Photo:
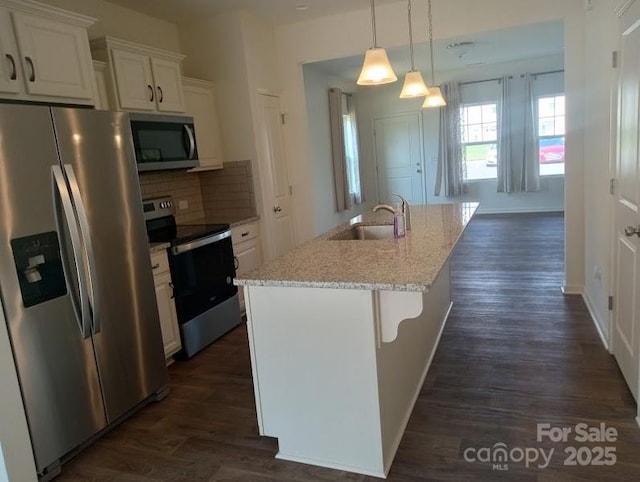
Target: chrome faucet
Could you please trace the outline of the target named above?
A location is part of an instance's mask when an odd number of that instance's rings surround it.
[[[411,225],[410,206],[407,200],[403,197],[395,193],[391,193],[391,194],[400,198],[401,200],[401,210],[404,215],[405,219],[405,229],[410,231]],[[376,212],[380,210],[386,210],[390,212],[395,214],[396,211],[395,208],[387,204],[377,204],[372,210]]]

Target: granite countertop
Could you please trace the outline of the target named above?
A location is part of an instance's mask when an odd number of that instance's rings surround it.
[[[153,242],[155,243],[150,243],[150,253],[153,254],[163,251],[170,247],[170,243],[166,242]]]
[[[237,227],[240,226],[254,222],[259,221],[260,217],[256,215],[251,217],[229,222],[231,228]]]
[[[410,207],[412,228],[405,237],[376,240],[328,240],[333,236],[350,228],[352,224],[360,223],[369,225],[392,224],[393,215],[388,211],[367,212],[298,247],[281,257],[273,260],[253,271],[238,277],[234,280],[235,285],[301,287],[427,292],[448,259],[477,208],[477,202],[439,205],[415,205]]]

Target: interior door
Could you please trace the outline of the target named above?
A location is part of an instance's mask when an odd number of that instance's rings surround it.
[[[390,194],[397,193],[407,199],[410,204],[424,204],[425,200],[423,174],[422,136],[421,119],[420,113],[410,113],[374,119],[374,129],[378,184],[378,201],[385,203],[394,203],[399,200]]]
[[[619,152],[617,162],[617,172],[618,186],[615,199],[614,292],[613,334],[612,339],[613,353],[629,386],[634,397],[638,399],[638,382],[640,359],[638,355],[640,338],[639,326],[640,306],[640,284],[637,279],[640,273],[640,178],[638,141],[640,86],[640,3],[636,3],[626,11],[621,19],[622,43],[619,94],[619,123],[618,132]]]
[[[295,246],[294,222],[291,206],[291,196],[288,177],[283,137],[281,108],[279,97],[260,94],[262,113],[262,124],[260,132],[261,140],[260,145],[261,153],[266,162],[262,165],[266,172],[267,185],[262,187],[266,191],[263,195],[268,202],[264,205],[268,234],[270,239],[271,257],[277,257],[286,253]]]

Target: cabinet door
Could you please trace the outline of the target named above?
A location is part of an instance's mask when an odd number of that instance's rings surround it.
[[[156,91],[156,103],[158,111],[169,112],[185,112],[185,105],[182,87],[182,78],[180,64],[179,62],[161,59],[151,58],[151,62]]]
[[[260,254],[258,246],[258,240],[255,239],[248,242],[237,244],[239,245],[234,246],[234,253],[237,260],[237,266],[236,273],[239,275],[249,272],[258,267],[260,263]],[[245,309],[244,298],[244,289],[241,285],[238,290],[240,306],[243,311]]]
[[[20,93],[24,87],[20,63],[20,59],[14,35],[10,14],[8,10],[0,8],[0,92],[7,93]]]
[[[92,62],[86,29],[54,21],[41,17],[13,11],[12,16],[21,57],[27,93],[34,95],[53,96],[83,99],[93,99],[93,75]]]
[[[218,169],[223,167],[220,145],[217,114],[215,108],[214,94],[212,89],[205,88],[194,86],[184,85],[184,94],[186,113],[194,118],[196,136],[198,148],[199,165],[201,168]]]
[[[171,278],[168,271],[154,277],[155,288],[159,314],[165,357],[171,356],[181,348],[181,344],[175,306],[173,299],[173,289],[171,283]]]
[[[117,49],[111,50],[113,69],[116,83],[119,107],[125,110],[155,110],[156,93],[153,83],[150,60],[148,56]]]

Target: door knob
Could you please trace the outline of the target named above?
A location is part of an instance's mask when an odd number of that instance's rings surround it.
[[[281,212],[282,210],[283,209],[279,206],[275,206],[273,209],[273,211],[277,213],[277,212]]]
[[[624,232],[627,237],[630,237],[634,235],[634,234],[640,237],[640,225],[636,225],[638,226],[629,226],[625,227]]]

